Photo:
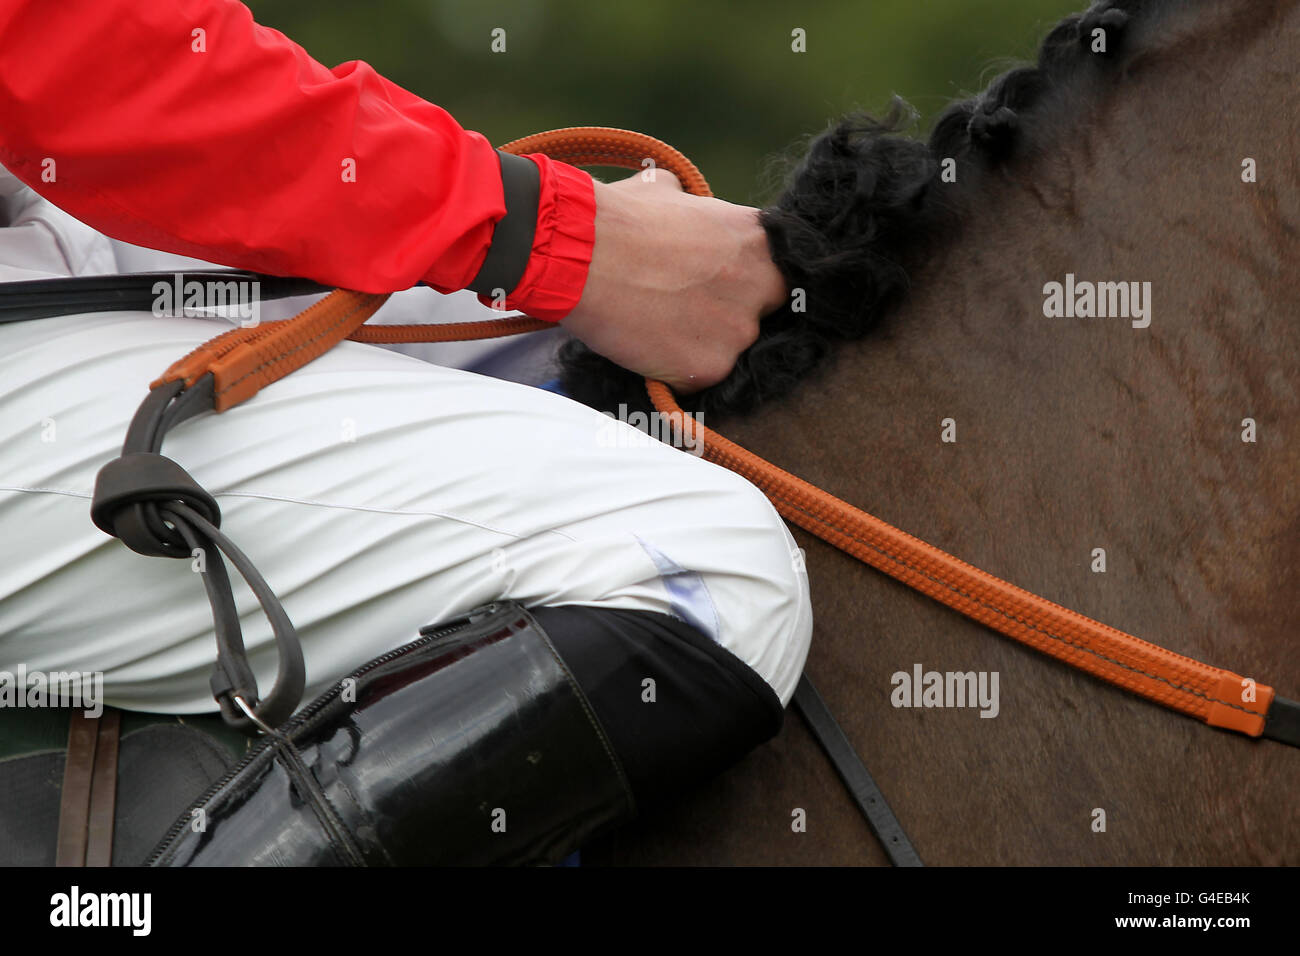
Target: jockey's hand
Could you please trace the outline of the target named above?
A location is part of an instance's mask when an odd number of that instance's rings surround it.
[[[596,209],[593,256],[582,298],[561,324],[596,352],[633,371],[665,382],[683,393],[717,384],[730,372],[739,354],[757,339],[760,318],[782,305],[788,295],[784,281],[771,259],[766,234],[758,222],[756,209],[684,193],[675,175],[658,168],[649,182],[640,173],[612,184],[595,183]]]

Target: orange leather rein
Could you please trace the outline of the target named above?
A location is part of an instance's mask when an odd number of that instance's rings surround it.
[[[943,604],[1003,634],[1113,684],[1214,726],[1256,737],[1267,734],[1269,712],[1276,696],[1272,687],[1170,651],[1085,616],[1011,584],[914,537],[775,466],[700,425],[680,409],[667,385],[646,381],[653,405],[703,445],[705,458],[741,474],[765,492],[783,517],[858,559]],[[210,341],[171,366],[152,386],[183,380],[188,387],[204,374],[213,373],[217,412],[242,402],[264,386],[303,366],[344,339],[372,343],[461,341],[512,335],[551,327],[551,323],[525,317],[444,325],[364,326],[388,296],[337,290],[290,320],[232,330]],[[500,149],[517,154],[540,152],[567,163],[642,169],[647,159],[678,177],[687,192],[707,196],[712,194],[699,170],[682,153],[644,134],[603,127],[581,127],[549,131],[513,141]]]

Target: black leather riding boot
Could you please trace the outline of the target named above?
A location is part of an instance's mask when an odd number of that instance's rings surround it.
[[[633,813],[632,796],[621,766],[596,718],[544,632],[518,605],[498,605],[460,626],[447,627],[371,662],[306,707],[256,749],[180,818],[149,859],[151,865],[368,865],[528,863],[554,861],[578,842]]]
[[[593,837],[633,816],[640,798],[653,803],[695,777],[715,772],[779,730],[782,711],[774,692],[744,664],[680,621],[655,614],[580,607],[543,608],[532,614],[515,603],[501,603],[474,613],[467,622],[443,627],[364,666],[258,742],[249,755],[180,817],[146,862],[151,865],[458,865],[555,863]],[[665,699],[663,707],[644,699],[647,678]]]

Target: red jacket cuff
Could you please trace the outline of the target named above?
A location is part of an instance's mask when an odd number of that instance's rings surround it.
[[[538,165],[540,175],[537,223],[529,262],[519,283],[503,304],[507,310],[519,310],[534,318],[556,322],[565,317],[579,302],[585,285],[594,247],[596,206],[593,180],[589,174],[539,153],[526,156]],[[490,296],[480,295],[479,300],[489,306],[494,304]]]

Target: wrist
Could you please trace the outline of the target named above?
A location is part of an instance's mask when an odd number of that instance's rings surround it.
[[[630,238],[640,233],[643,245],[645,241],[645,221],[638,218],[636,205],[638,198],[623,190],[594,180],[593,195],[595,203],[594,228],[595,241],[582,294],[577,304],[579,313],[583,315],[600,310],[608,292],[609,278],[614,275],[625,282],[631,278],[626,253]],[[571,312],[566,319],[579,317]]]

